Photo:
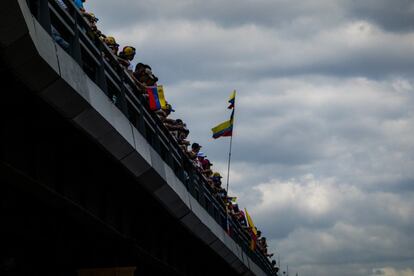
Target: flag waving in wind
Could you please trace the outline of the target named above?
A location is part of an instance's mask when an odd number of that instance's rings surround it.
[[[234,90],[230,96],[229,101],[227,101],[231,104],[227,107],[230,109],[233,109],[229,120],[219,124],[213,128],[212,129],[213,134],[213,138],[216,139],[220,137],[227,137],[232,136],[233,132],[234,114],[235,101],[236,91]]]
[[[212,128],[213,134],[213,138],[216,139],[220,137],[225,137],[232,136],[233,124],[233,119],[226,121]]]
[[[158,110],[162,108],[164,109],[166,107],[166,103],[164,93],[163,87],[162,85],[158,85],[158,86],[147,87],[147,91],[150,109],[153,110]]]
[[[249,228],[249,231],[251,236],[250,247],[253,252],[256,248],[257,236],[257,230],[254,224],[252,219],[247,211],[246,207],[245,209],[245,213],[247,220]]]
[[[230,96],[229,101],[227,101],[231,104],[228,106],[228,109],[234,109],[235,101],[236,91],[234,90]]]

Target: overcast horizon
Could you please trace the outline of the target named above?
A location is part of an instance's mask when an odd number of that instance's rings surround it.
[[[227,101],[232,89],[237,90],[230,191],[238,200],[241,207],[246,208],[269,241],[270,251],[280,255],[283,270],[289,263],[289,272],[301,275],[369,276],[374,275],[399,276],[414,276],[414,13],[414,0],[315,0],[311,1],[265,0],[233,0],[221,1],[179,0],[175,1],[87,0],[84,7],[99,18],[98,27],[104,34],[115,37],[120,46],[131,45],[137,48],[135,63],[142,62],[150,65],[164,87],[166,98],[175,108],[174,118],[181,118],[189,126],[191,141],[200,143],[215,169],[225,176],[229,138],[211,139],[211,128],[229,117]]]

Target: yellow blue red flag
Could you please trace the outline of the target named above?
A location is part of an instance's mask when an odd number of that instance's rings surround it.
[[[164,94],[163,86],[161,85],[157,86],[147,87],[147,92],[149,103],[150,109],[153,110],[158,110],[166,107],[166,102]]]
[[[223,122],[212,128],[213,136],[214,140],[220,137],[225,137],[232,136],[233,132],[234,114],[235,101],[236,91],[234,90],[230,96],[229,100],[227,101],[231,104],[227,107],[230,109],[233,109],[230,118],[231,119],[224,122]]]
[[[212,129],[213,134],[213,138],[216,139],[220,137],[232,136],[233,124],[233,119],[231,119],[222,123],[221,123],[213,128]]]

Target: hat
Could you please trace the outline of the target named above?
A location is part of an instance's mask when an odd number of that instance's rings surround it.
[[[215,172],[213,173],[213,177],[217,177],[221,178],[223,177],[219,174],[221,173]]]
[[[134,47],[130,46],[125,46],[122,51],[126,56],[131,56],[131,57],[135,55],[136,51],[136,49]]]
[[[95,22],[99,21],[99,20],[95,15],[94,13],[85,13],[85,14],[87,17]]]
[[[119,44],[117,44],[115,38],[110,36],[109,36],[105,38],[104,41],[107,45],[119,47]]]
[[[193,143],[192,146],[192,148],[196,149],[200,149],[202,146],[197,143]]]
[[[208,157],[202,152],[198,152],[197,155],[197,157],[204,157],[202,158]]]

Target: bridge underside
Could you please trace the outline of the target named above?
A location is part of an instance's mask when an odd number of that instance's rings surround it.
[[[137,267],[135,275],[236,275],[234,271],[206,245],[194,236],[165,210],[127,171],[90,137],[72,125],[17,80],[4,68],[0,68],[2,87],[0,106],[0,208],[1,225],[0,230],[0,275],[78,275],[77,270],[84,268],[111,267]]]

